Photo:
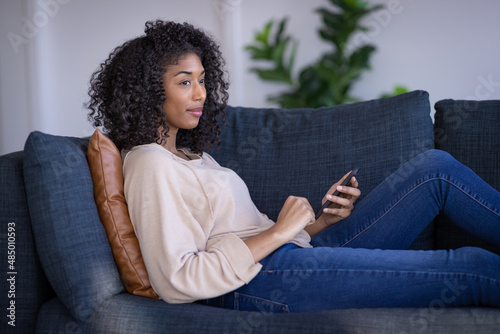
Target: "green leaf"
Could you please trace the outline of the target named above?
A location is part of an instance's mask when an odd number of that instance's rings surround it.
[[[318,30],[319,35],[324,42],[332,46],[332,50],[324,53],[319,59],[300,70],[298,76],[294,77],[292,72],[297,52],[298,43],[294,41],[292,37],[286,33],[288,18],[277,21],[271,20],[255,35],[253,44],[245,47],[253,59],[263,62],[262,67],[254,67],[250,70],[257,74],[262,80],[266,80],[285,83],[289,85],[289,89],[281,93],[269,96],[268,100],[286,108],[311,107],[317,107],[357,101],[350,93],[354,85],[362,76],[363,72],[370,68],[370,59],[376,47],[368,44],[360,45],[353,49],[348,49],[349,41],[356,32],[369,32],[370,28],[362,24],[365,17],[372,13],[385,7],[381,5],[370,5],[370,1],[354,0],[328,0],[328,5],[314,11],[319,14],[322,25]],[[399,90],[395,88],[395,93],[404,91],[404,87]]]
[[[268,54],[267,49],[261,49],[255,46],[251,46],[251,45],[244,48],[249,51],[250,51],[252,59],[256,60],[263,59],[268,59]]]
[[[260,31],[256,33],[255,38],[255,40],[262,43],[267,46],[268,45],[269,36],[273,23],[273,21],[271,20],[264,26],[263,30]]]
[[[251,68],[251,71],[256,73],[260,78],[265,80],[281,82],[288,83],[290,82],[289,79],[286,74],[282,71],[274,69],[269,70],[256,68]]]
[[[293,85],[292,70],[293,64],[297,48],[297,43],[292,41],[291,37],[285,34],[287,18],[283,18],[279,23],[277,31],[273,34],[272,28],[276,23],[272,20],[267,23],[262,30],[255,35],[254,44],[245,46],[245,50],[249,51],[253,60],[261,60],[268,64],[267,68],[254,67],[250,70],[256,73],[261,79],[266,80],[282,82]]]
[[[295,60],[295,58],[298,46],[298,43],[294,43],[292,47],[292,49],[290,53],[287,69],[287,70],[290,74],[292,71]]]
[[[281,41],[283,33],[284,33],[288,19],[286,16],[285,18],[280,21],[278,30],[276,34],[275,40],[275,44],[277,44]]]
[[[384,93],[379,96],[381,98],[385,98],[394,96],[402,94],[409,92],[409,89],[406,87],[402,85],[397,85],[393,88],[393,92],[391,93]]]
[[[275,46],[271,51],[271,60],[275,62],[279,67],[281,67],[283,63],[283,59],[285,51],[288,45],[288,41],[287,40],[283,40],[278,43]]]

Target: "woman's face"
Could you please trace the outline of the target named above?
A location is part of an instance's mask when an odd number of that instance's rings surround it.
[[[194,52],[184,56],[179,60],[178,64],[170,66],[163,76],[163,82],[166,99],[163,105],[163,111],[167,116],[166,124],[170,127],[169,134],[174,136],[179,129],[191,129],[196,127],[203,112],[203,107],[206,96],[205,81],[205,71],[198,56]]]

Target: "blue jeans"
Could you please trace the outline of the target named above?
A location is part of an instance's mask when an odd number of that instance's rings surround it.
[[[274,312],[299,312],[345,308],[409,307],[434,307],[480,305],[500,307],[500,256],[479,248],[466,247],[455,250],[417,251],[406,250],[423,229],[430,223],[437,214],[443,213],[464,230],[486,241],[500,246],[500,193],[487,184],[469,169],[444,152],[436,150],[430,150],[414,158],[394,173],[356,205],[350,217],[324,230],[312,239],[313,248],[300,248],[292,244],[283,246],[261,261],[263,267],[260,273],[248,284],[228,294],[203,302],[210,305],[234,309]]]

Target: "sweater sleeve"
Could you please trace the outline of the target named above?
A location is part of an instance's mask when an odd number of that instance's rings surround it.
[[[261,270],[261,265],[254,263],[253,256],[244,242],[237,236],[231,233],[224,234],[206,244],[215,223],[212,210],[203,188],[193,171],[155,148],[145,148],[137,150],[132,150],[124,159],[125,194],[132,223],[140,244],[141,250],[153,289],[162,299],[170,303],[183,303],[214,297],[231,291],[249,282]]]

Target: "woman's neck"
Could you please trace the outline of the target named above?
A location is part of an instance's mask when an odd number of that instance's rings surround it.
[[[175,140],[172,140],[168,139],[162,146],[169,151],[175,154],[177,151],[176,143]]]
[[[186,160],[192,160],[183,152],[178,150],[176,144],[176,134],[173,134],[169,133],[169,136],[162,145],[162,146],[176,156]]]
[[[162,146],[166,149],[170,151],[175,154],[177,152],[177,148],[176,141],[177,131],[172,131],[174,130],[170,129],[167,136],[165,137],[162,136],[164,135],[161,135],[163,140]],[[160,131],[160,135],[162,133],[161,129]]]

